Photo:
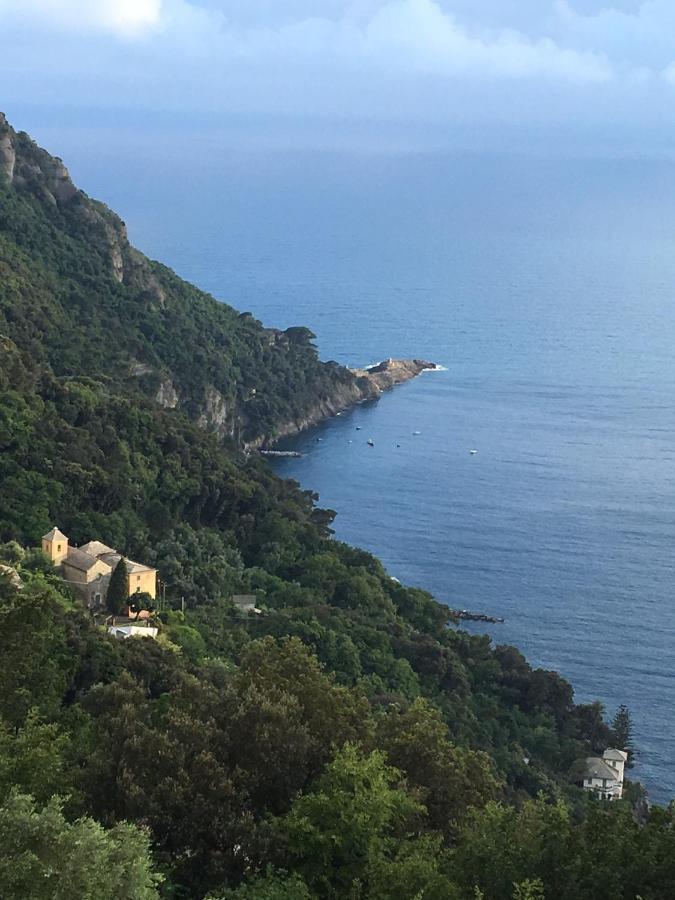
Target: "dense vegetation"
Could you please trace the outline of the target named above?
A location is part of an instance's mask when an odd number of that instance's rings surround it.
[[[0,333],[12,338],[31,358],[60,377],[88,375],[105,384],[112,383],[176,406],[239,441],[273,434],[280,423],[302,420],[308,410],[337,391],[353,389],[357,379],[343,366],[319,362],[310,330],[298,327],[280,331],[263,328],[250,314],[239,314],[229,306],[217,302],[158,263],[149,260],[129,245],[124,223],[104,205],[92,200],[73,186],[61,165],[22,133],[14,133],[0,113],[0,139],[9,135],[16,155],[12,184],[0,174]]]
[[[597,803],[575,787],[581,759],[615,740],[598,704],[575,706],[570,686],[555,673],[532,669],[518,651],[457,630],[447,622],[447,611],[423,591],[399,586],[373,557],[331,538],[332,513],[315,506],[316,498],[201,427],[190,405],[168,410],[129,373],[129,354],[196,392],[216,383],[221,394],[244,404],[255,376],[256,428],[270,429],[289,414],[290,394],[302,383],[305,403],[341,371],[319,365],[304,333],[288,336],[272,351],[268,333],[146,261],[137,264],[162,287],[152,300],[115,275],[115,256],[102,249],[110,214],[79,194],[54,188],[49,158],[20,135],[26,176],[0,185],[0,557],[19,572],[23,587],[0,574],[0,896],[8,898],[344,898],[504,898],[664,898],[672,896],[675,841],[671,812]],[[97,538],[157,567],[167,587],[159,640],[116,641],[91,622],[35,546],[54,523],[76,542]],[[230,600],[237,593],[254,593],[264,614],[241,615]],[[81,210],[92,208],[101,215],[82,229]],[[126,264],[137,256],[124,245]]]

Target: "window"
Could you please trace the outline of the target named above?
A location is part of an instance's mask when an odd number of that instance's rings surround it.
[[[141,589],[140,590],[140,586],[137,586],[136,589],[136,593],[139,593]]]
[[[141,576],[139,575],[137,575],[137,581],[140,581]]]
[[[57,552],[60,552],[61,550],[61,546],[59,543],[57,546]]]

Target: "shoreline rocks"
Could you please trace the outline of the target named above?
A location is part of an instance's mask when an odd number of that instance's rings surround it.
[[[363,402],[379,399],[383,392],[415,378],[424,371],[438,368],[437,364],[419,359],[395,360],[390,358],[375,365],[364,368],[353,368],[348,370],[354,378],[351,383],[341,385],[332,396],[320,399],[303,419],[282,424],[273,436],[262,436],[246,444],[245,449],[249,451],[274,449],[277,442],[285,437],[295,435]]]

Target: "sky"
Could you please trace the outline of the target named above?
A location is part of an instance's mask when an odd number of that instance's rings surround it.
[[[125,0],[0,0],[0,56],[2,67],[0,106],[18,127],[143,126],[145,130],[189,128],[206,134],[231,133],[254,142],[337,147],[351,143],[370,148],[505,147],[550,151],[671,154],[675,136],[675,0]]]

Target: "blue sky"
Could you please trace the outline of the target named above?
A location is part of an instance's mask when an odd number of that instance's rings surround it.
[[[180,122],[214,133],[232,130],[256,141],[335,146],[359,142],[368,147],[462,147],[488,149],[505,146],[635,153],[670,153],[675,134],[675,6],[673,0],[333,0],[0,0],[0,53],[3,73],[1,106],[18,126],[61,119],[83,128],[88,121],[143,121],[149,129]]]

